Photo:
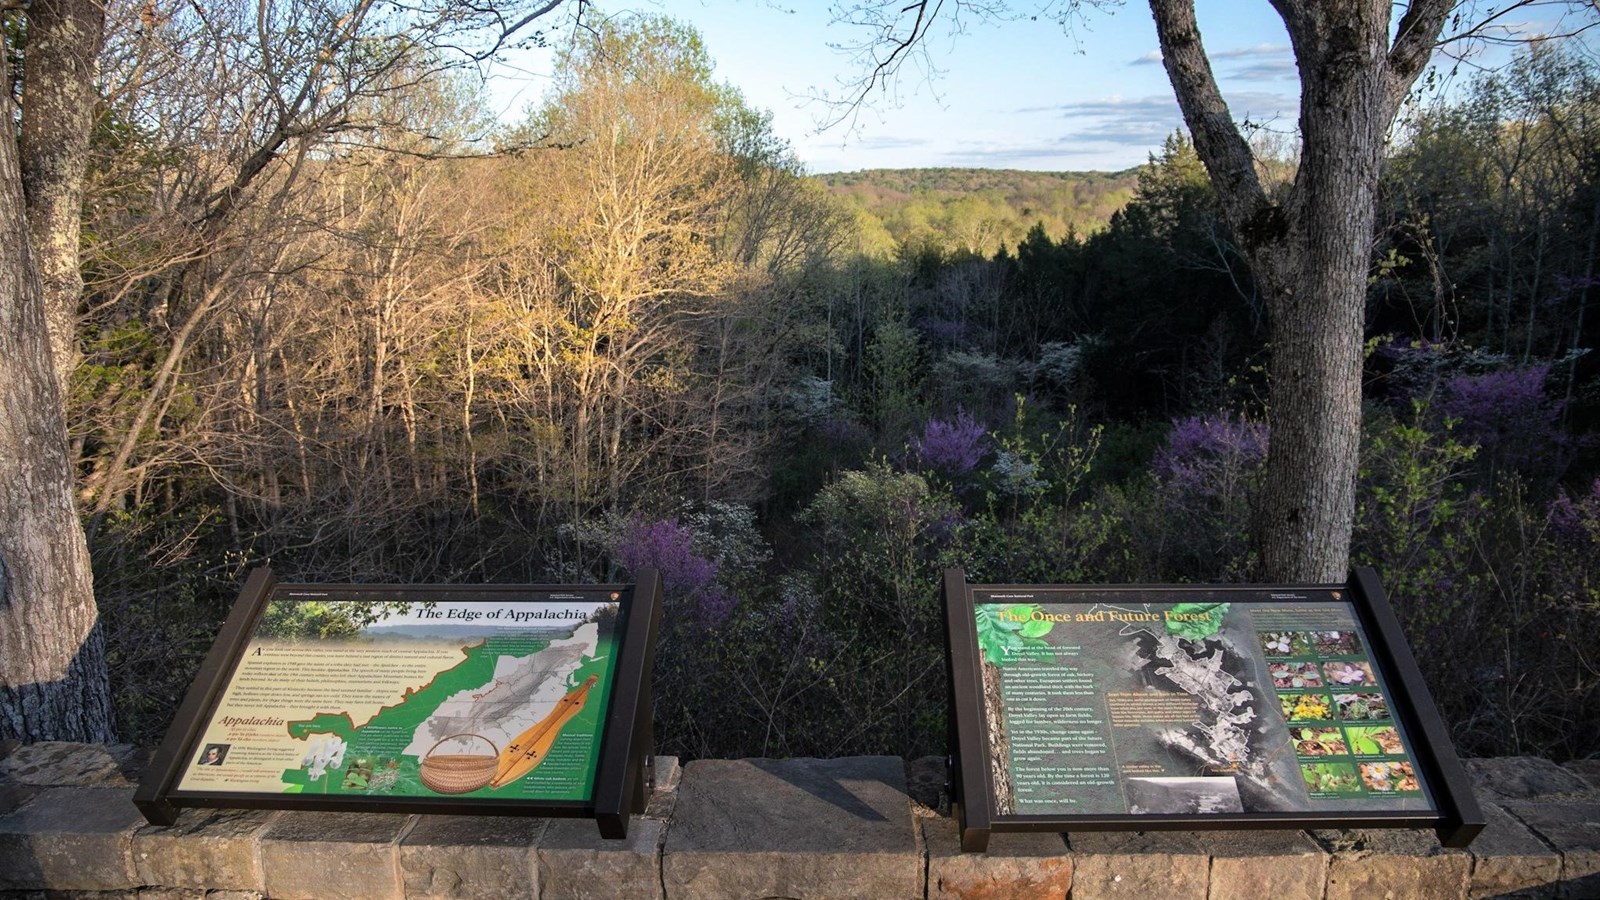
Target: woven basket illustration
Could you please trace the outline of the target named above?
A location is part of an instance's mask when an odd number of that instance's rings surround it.
[[[491,741],[480,735],[467,733],[449,735],[437,742],[423,757],[420,767],[420,777],[424,785],[435,792],[445,794],[457,794],[470,792],[482,788],[492,780],[498,767],[499,748]],[[443,754],[435,756],[434,751],[447,740],[464,737],[481,740],[493,749],[493,754]]]

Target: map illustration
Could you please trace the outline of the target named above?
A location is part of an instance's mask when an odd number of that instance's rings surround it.
[[[548,714],[568,691],[568,683],[585,659],[592,660],[598,656],[598,625],[587,623],[576,628],[570,637],[553,640],[547,647],[528,656],[497,656],[492,677],[486,682],[461,690],[442,701],[431,715],[420,724],[403,753],[420,757],[445,738],[466,748],[471,739],[449,737],[460,734],[482,735],[502,749]]]

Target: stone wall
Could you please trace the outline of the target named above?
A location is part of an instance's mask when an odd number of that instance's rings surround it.
[[[767,898],[1027,898],[1031,897],[1318,898],[1600,897],[1600,762],[1558,765],[1531,757],[1467,761],[1491,824],[1469,851],[1443,849],[1428,831],[1074,833],[1065,835],[995,835],[987,854],[961,854],[937,761],[868,757],[827,760],[703,760],[680,769],[672,758],[658,758],[658,785],[646,814],[633,820],[626,841],[602,841],[592,820],[186,810],[175,827],[147,826],[132,805],[133,781],[146,755],[125,747],[40,743],[0,748],[0,897],[140,898],[144,900],[283,898]]]

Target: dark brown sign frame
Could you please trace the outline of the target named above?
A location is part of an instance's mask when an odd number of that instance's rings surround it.
[[[655,645],[663,612],[662,582],[656,569],[641,569],[634,584],[582,585],[416,585],[279,583],[267,568],[253,569],[206,657],[133,799],[151,824],[173,825],[181,808],[230,808],[595,818],[603,838],[626,838],[630,813],[642,813],[653,781],[653,746],[651,678]],[[564,593],[615,593],[618,609],[616,658],[603,719],[589,800],[538,800],[484,797],[364,796],[225,791],[180,790],[178,785],[200,750],[201,739],[270,601],[294,594],[369,598],[377,595],[395,601],[475,601],[528,602],[532,596]]]
[[[1375,571],[1362,567],[1346,585],[969,585],[961,569],[946,570],[943,586],[951,694],[951,788],[964,851],[984,852],[992,833],[1033,832],[1397,827],[1434,828],[1446,847],[1465,847],[1485,827],[1486,819],[1471,790],[1469,781]],[[1075,594],[1102,598],[1122,594],[1148,602],[1167,594],[1173,603],[1186,596],[1213,595],[1215,599],[1284,596],[1333,592],[1350,602],[1367,637],[1371,662],[1382,675],[1394,716],[1408,735],[1411,754],[1425,781],[1432,808],[1395,810],[1375,809],[1183,813],[1147,812],[1032,815],[999,812],[991,766],[991,736],[985,709],[981,648],[976,617],[979,602],[995,604],[994,595],[1048,594],[1052,602],[1089,602],[1061,599]]]

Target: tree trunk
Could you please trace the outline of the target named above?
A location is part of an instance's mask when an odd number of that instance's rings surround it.
[[[1344,21],[1315,24],[1296,40],[1302,83],[1302,157],[1294,188],[1289,251],[1295,263],[1289,285],[1271,285],[1271,434],[1257,538],[1268,579],[1342,582],[1347,575],[1360,444],[1362,350],[1365,302],[1384,138],[1393,112],[1387,108],[1383,63],[1387,51],[1388,3],[1358,3],[1331,13]]]
[[[103,638],[98,626],[87,547],[73,500],[66,424],[39,279],[31,254],[17,143],[0,137],[0,233],[14,237],[0,242],[0,738],[106,741],[112,738],[112,714]],[[9,79],[0,66],[0,121],[14,121]],[[35,67],[29,71],[32,85],[44,78]]]
[[[71,373],[77,364],[76,319],[82,288],[79,247],[83,190],[91,132],[99,100],[93,80],[103,39],[105,8],[101,0],[36,0],[28,8],[24,93],[27,102],[21,130],[21,170],[37,270],[42,285],[43,307],[60,395],[65,398]]]
[[[1448,0],[1413,0],[1398,23],[1391,46],[1389,0],[1342,0],[1317,4],[1275,3],[1292,41],[1301,80],[1301,161],[1291,194],[1280,204],[1261,187],[1252,155],[1216,85],[1195,19],[1193,0],[1150,0],[1168,74],[1224,213],[1268,298],[1272,346],[1269,423],[1272,432],[1255,532],[1265,578],[1277,581],[1341,582],[1346,575],[1354,513],[1361,416],[1361,365],[1365,296],[1384,137],[1403,98],[1428,59],[1450,7]]]

